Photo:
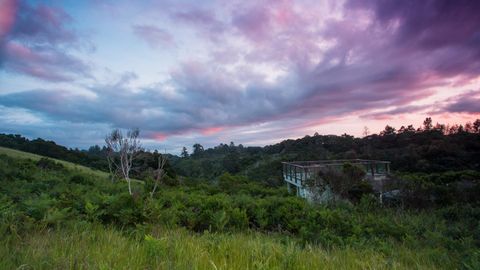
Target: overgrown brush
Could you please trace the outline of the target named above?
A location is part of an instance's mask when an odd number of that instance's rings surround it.
[[[152,199],[142,185],[136,182],[132,196],[127,193],[123,182],[112,183],[106,178],[57,165],[52,161],[44,161],[39,168],[37,161],[16,159],[1,155],[0,160],[0,198],[1,268],[16,268],[24,264],[42,269],[63,268],[128,268],[132,269],[159,268],[190,268],[194,265],[199,268],[264,269],[359,268],[476,268],[480,243],[480,206],[465,204],[427,210],[410,210],[381,207],[373,197],[363,197],[358,204],[340,203],[333,205],[312,205],[299,198],[286,194],[285,190],[252,185],[243,177],[224,175],[219,179],[220,183],[172,186],[163,186]]]

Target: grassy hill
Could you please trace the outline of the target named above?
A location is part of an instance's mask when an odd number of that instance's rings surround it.
[[[3,154],[14,158],[25,159],[29,159],[34,161],[38,161],[42,158],[47,158],[52,160],[64,166],[68,169],[78,172],[92,175],[101,178],[108,178],[108,173],[103,171],[97,170],[81,165],[59,159],[51,158],[35,154],[21,151],[0,146],[0,155]],[[139,184],[143,184],[145,182],[137,179],[130,179],[135,183]]]
[[[32,161],[37,161],[45,157],[40,155],[34,154],[0,146],[0,153],[14,158],[27,159],[34,160]],[[102,171],[96,170],[80,165],[66,161],[61,160],[52,158],[49,158],[61,164],[67,168],[73,170],[79,171],[85,173],[92,174],[101,177],[108,177],[107,173]]]

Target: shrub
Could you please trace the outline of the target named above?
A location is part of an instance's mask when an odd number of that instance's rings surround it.
[[[228,226],[232,228],[238,229],[240,230],[248,228],[249,224],[249,220],[246,211],[246,209],[234,208],[230,210],[229,211],[228,213],[229,217]]]
[[[77,174],[70,177],[70,182],[82,185],[89,185],[89,186],[93,185],[93,184],[92,180],[85,176],[86,175]]]
[[[359,202],[361,198],[365,196],[371,195],[375,192],[374,191],[371,185],[371,184],[366,181],[361,181],[361,182],[351,187],[348,191],[348,198],[353,202]]]
[[[60,170],[64,168],[64,166],[63,165],[52,160],[48,158],[40,158],[42,159],[38,160],[36,164],[38,168],[46,170]]]
[[[104,214],[102,216],[102,220],[106,222],[115,223],[123,225],[133,225],[141,223],[144,219],[143,214],[142,204],[139,199],[136,199],[132,196],[127,193],[122,193],[107,197],[105,204]]]

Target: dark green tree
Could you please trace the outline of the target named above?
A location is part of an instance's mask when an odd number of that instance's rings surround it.
[[[198,143],[195,143],[193,146],[193,154],[191,155],[198,156],[203,152],[204,152],[204,149],[202,145]]]
[[[188,152],[186,147],[185,146],[182,148],[181,157],[186,158],[189,156]]]

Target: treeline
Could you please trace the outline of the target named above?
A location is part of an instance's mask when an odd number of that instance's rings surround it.
[[[404,126],[397,129],[388,125],[378,134],[366,134],[361,138],[345,134],[340,136],[334,135],[320,135],[316,133],[312,136],[308,135],[300,139],[283,141],[279,143],[262,147],[246,147],[241,144],[237,145],[233,143],[223,144],[207,149],[198,143],[194,144],[192,153],[188,153],[186,146],[178,156],[168,155],[167,169],[170,175],[180,175],[192,178],[214,179],[226,172],[245,176],[250,179],[272,186],[282,185],[281,161],[332,159],[374,159],[392,161],[391,168],[394,172],[417,172],[430,173],[465,170],[480,171],[480,120],[478,119],[472,123],[448,125],[433,122],[432,118],[426,118],[422,127]],[[106,158],[107,147],[93,146],[86,150],[70,149],[42,139],[29,140],[19,135],[0,134],[0,146],[7,147],[76,163],[93,168],[108,171],[108,164]],[[157,166],[158,152],[141,151],[133,166],[132,177],[145,180]]]
[[[426,118],[422,127],[415,128],[411,125],[400,127],[398,130],[388,125],[378,134],[373,134],[358,138],[345,134],[340,136],[332,135],[320,135],[316,133],[312,136],[308,135],[300,139],[292,140],[285,140],[279,143],[262,147],[245,147],[241,145],[236,146],[233,142],[229,144],[221,144],[213,148],[203,150],[203,146],[196,144],[193,148],[193,153],[175,161],[174,168],[182,175],[207,178],[220,175],[224,172],[243,174],[252,179],[263,181],[272,185],[281,184],[281,161],[335,159],[374,159],[392,161],[391,167],[393,171],[402,172],[418,172],[429,173],[464,170],[471,170],[480,171],[480,120],[462,125],[455,125],[433,124],[432,118]]]

